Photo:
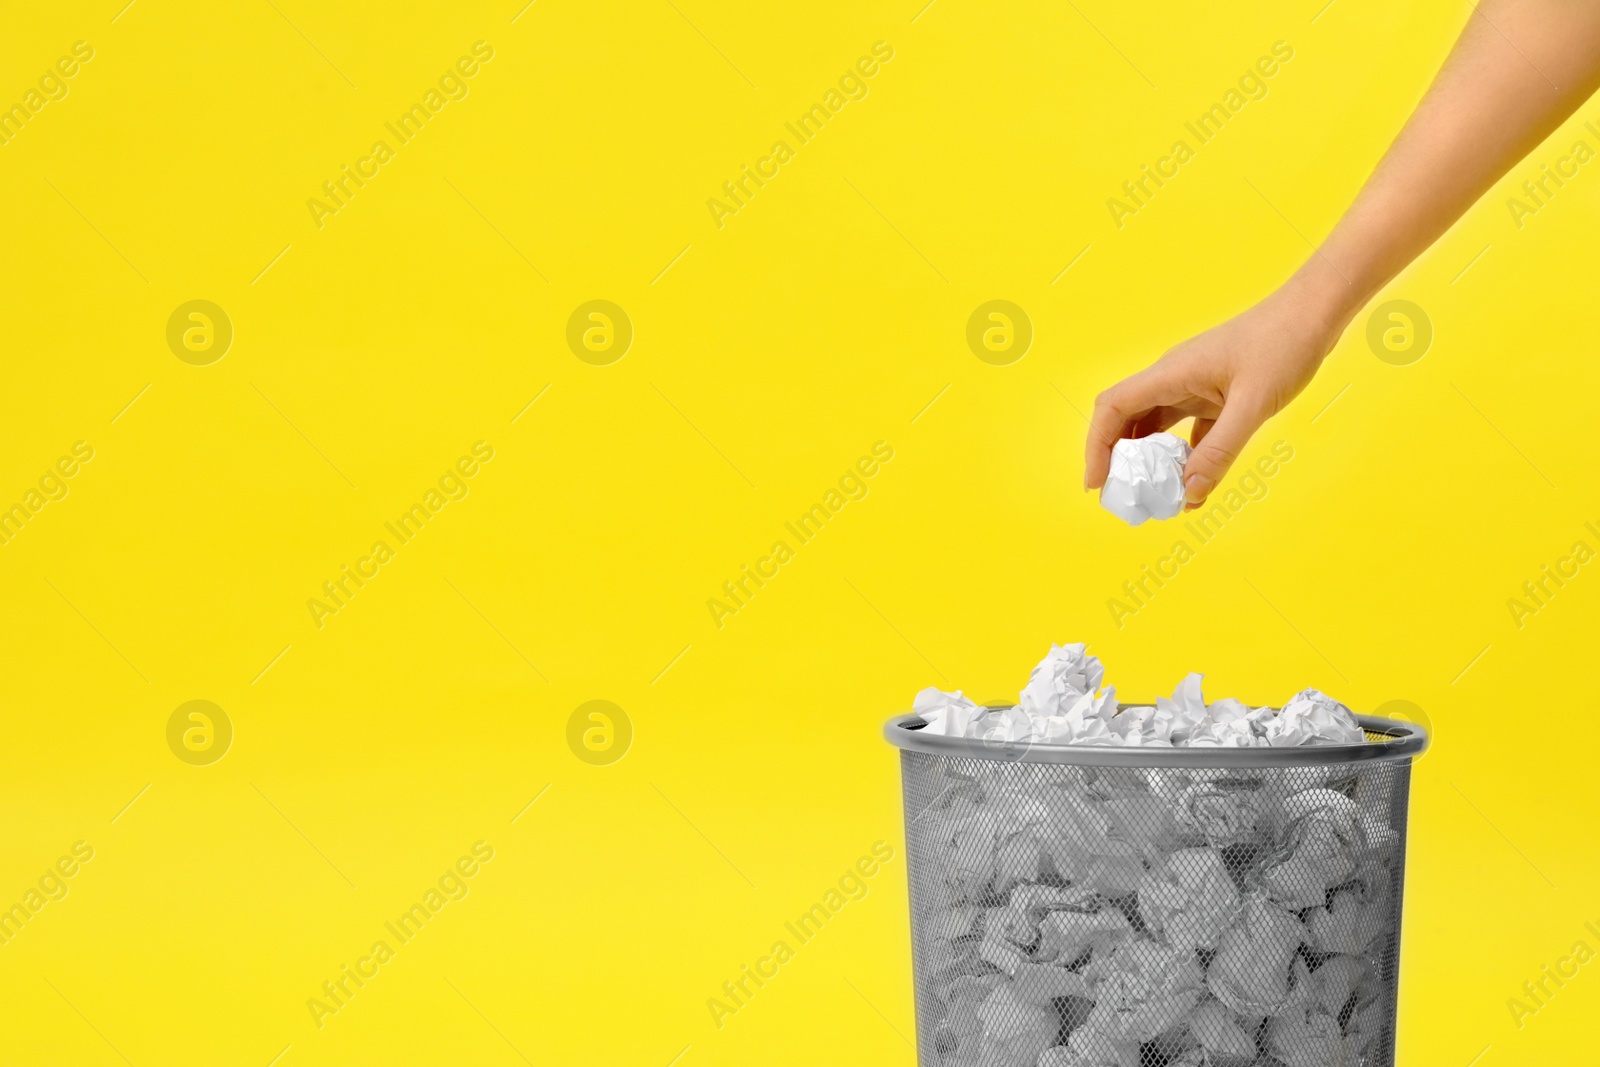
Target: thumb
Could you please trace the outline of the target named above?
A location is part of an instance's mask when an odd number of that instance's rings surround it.
[[[1253,398],[1236,396],[1229,399],[1216,421],[1203,431],[1185,467],[1184,476],[1187,503],[1192,506],[1202,503],[1226,475],[1255,431],[1261,426],[1269,413],[1267,407]]]

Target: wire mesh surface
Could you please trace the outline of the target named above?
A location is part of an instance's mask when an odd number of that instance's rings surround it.
[[[903,751],[919,1057],[922,1067],[1383,1067],[1393,1064],[1400,914],[1410,760],[1252,770],[1044,765]]]

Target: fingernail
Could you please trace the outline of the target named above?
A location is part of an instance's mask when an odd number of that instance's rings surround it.
[[[1206,499],[1215,487],[1215,481],[1203,475],[1196,474],[1190,476],[1185,483],[1187,501],[1192,504],[1198,504]]]

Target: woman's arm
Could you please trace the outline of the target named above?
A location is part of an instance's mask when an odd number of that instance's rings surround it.
[[[1177,346],[1152,365],[1098,396],[1086,448],[1086,489],[1104,485],[1115,440],[1161,431],[1192,415],[1195,450],[1185,470],[1186,498],[1194,508],[1217,486],[1257,428],[1303,390],[1355,314],[1386,283],[1432,243],[1503,174],[1565,120],[1600,85],[1600,3],[1593,0],[1486,0],[1478,5],[1437,78],[1344,217],[1314,255],[1280,288],[1246,312]]]

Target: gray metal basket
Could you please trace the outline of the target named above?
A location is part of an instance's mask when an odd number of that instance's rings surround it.
[[[902,751],[919,1056],[921,1067],[1390,1067],[1394,1062],[1400,924],[1410,764],[1429,744],[1425,731],[1409,723],[1360,716],[1365,744],[1261,748],[1154,748],[1004,743],[923,734],[920,716],[890,719],[884,735]]]

